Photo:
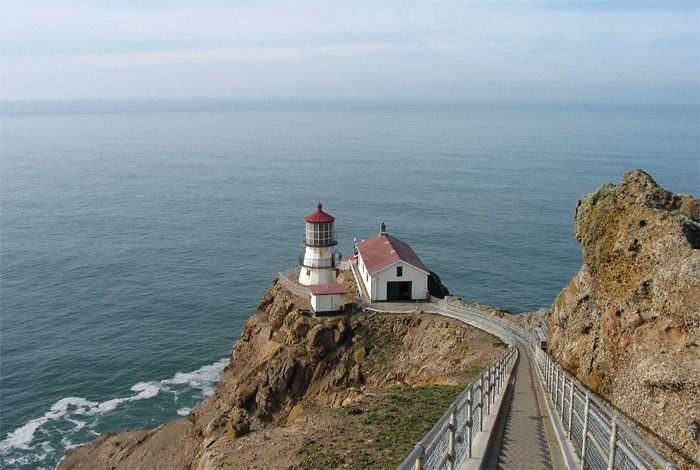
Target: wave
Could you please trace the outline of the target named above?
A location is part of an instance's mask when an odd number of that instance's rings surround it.
[[[229,361],[226,357],[213,364],[205,366],[193,372],[187,373],[178,373],[171,379],[161,382],[166,385],[187,384],[191,388],[200,389],[204,395],[211,395],[214,391],[216,383],[224,367]]]
[[[126,403],[152,399],[163,393],[169,393],[176,404],[179,396],[186,392],[199,391],[199,398],[211,395],[225,366],[229,361],[227,357],[212,364],[206,365],[192,372],[178,372],[173,377],[159,381],[139,382],[129,388],[133,395],[96,402],[80,397],[66,397],[55,402],[43,416],[31,420],[22,426],[7,434],[6,438],[0,442],[0,454],[3,458],[3,465],[26,464],[41,462],[53,455],[58,459],[66,449],[87,443],[97,434],[93,429],[96,425],[98,416],[105,416]],[[191,408],[179,406],[175,413],[185,417]]]

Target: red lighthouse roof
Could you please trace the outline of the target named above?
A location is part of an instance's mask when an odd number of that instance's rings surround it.
[[[322,205],[320,202],[317,206],[317,211],[314,213],[308,216],[304,219],[307,222],[317,223],[328,222],[332,222],[336,219],[334,217],[322,211]]]

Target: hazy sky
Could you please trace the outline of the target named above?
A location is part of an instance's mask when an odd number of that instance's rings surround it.
[[[437,1],[385,1],[341,0],[309,1],[1,0],[1,67],[0,96],[5,99],[75,98],[260,97],[323,97],[462,100],[468,101],[639,102],[698,104],[700,57],[700,6],[698,1],[526,1]]]

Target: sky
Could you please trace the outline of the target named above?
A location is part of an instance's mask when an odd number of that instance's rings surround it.
[[[278,1],[138,0],[2,0],[0,7],[0,98],[4,100],[27,99],[199,98],[321,98],[468,101],[623,103],[648,103],[698,106],[700,70],[700,3],[696,1],[573,1],[373,0]]]

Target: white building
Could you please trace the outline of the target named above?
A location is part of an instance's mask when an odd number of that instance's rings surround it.
[[[311,292],[311,308],[314,314],[318,316],[329,315],[336,315],[339,311],[344,310],[345,304],[345,295],[348,293],[343,284],[335,283],[333,284],[316,284],[308,286]]]
[[[303,244],[306,248],[299,260],[301,266],[299,278],[299,283],[308,286],[315,284],[330,284],[335,283],[335,266],[336,256],[333,247],[337,244],[334,233],[334,217],[322,211],[322,204],[318,203],[316,212],[308,216],[304,219],[306,223],[306,235]]]
[[[418,257],[409,245],[387,234],[383,223],[379,234],[357,245],[357,264],[361,280],[364,284],[371,301],[395,301],[424,300],[429,298],[428,283],[429,270]]]

